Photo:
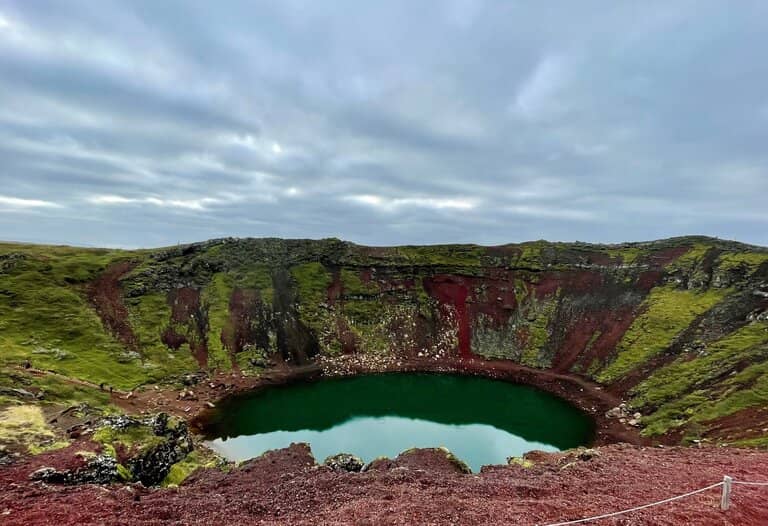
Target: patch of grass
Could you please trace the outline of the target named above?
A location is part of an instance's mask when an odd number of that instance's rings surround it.
[[[274,294],[273,284],[271,270],[268,265],[261,263],[252,263],[232,271],[228,275],[232,276],[232,286],[248,289],[254,289],[259,290],[263,303],[268,305],[272,303]]]
[[[422,266],[432,266],[436,265],[453,266],[467,266],[476,267],[482,265],[482,257],[486,254],[486,250],[482,247],[469,245],[457,246],[459,245],[434,245],[430,246],[401,246],[394,249],[399,256],[405,259],[408,264]]]
[[[327,291],[332,281],[330,273],[325,268],[322,264],[315,262],[293,266],[290,270],[298,290],[300,301],[305,304],[315,304],[326,301],[327,297]]]
[[[183,351],[175,352],[169,349],[161,340],[162,331],[170,324],[171,310],[164,293],[153,293],[130,299],[126,304],[129,311],[129,320],[139,343],[144,359],[142,366],[143,382],[158,381],[166,377],[197,370],[198,366],[191,353]]]
[[[65,448],[69,446],[70,442],[66,440],[51,440],[36,444],[30,443],[27,448],[28,452],[33,455],[36,455],[47,452]]]
[[[332,277],[322,264],[315,262],[293,266],[290,271],[298,291],[299,301],[298,310],[302,321],[319,335],[326,330],[330,317],[327,310],[321,306],[327,302],[328,288],[332,282]]]
[[[232,277],[222,273],[217,273],[203,290],[201,296],[201,300],[208,305],[209,332],[208,339],[209,366],[215,369],[226,370],[231,369],[231,361],[226,350],[223,345],[221,339],[222,332],[230,326],[229,314],[229,300],[234,286]]]
[[[511,457],[507,458],[507,465],[516,465],[526,469],[532,468],[535,464],[534,462],[523,457]]]
[[[543,268],[542,261],[542,251],[549,244],[543,241],[535,241],[518,244],[518,248],[521,250],[520,255],[515,263],[515,266],[535,269],[539,269]]]
[[[214,468],[220,465],[222,462],[214,453],[206,449],[197,448],[186,456],[183,460],[173,465],[168,474],[161,484],[164,487],[178,487],[186,478],[197,470],[203,468]]]
[[[385,315],[387,307],[383,302],[375,300],[347,300],[343,303],[342,312],[351,319],[360,324],[374,324],[381,321],[381,317]]]
[[[361,279],[358,271],[354,270],[342,269],[340,272],[340,277],[344,292],[345,295],[374,295],[379,293],[379,288],[375,282],[365,282]]]
[[[753,322],[718,340],[710,343],[703,354],[692,358],[685,356],[661,369],[654,371],[652,375],[633,390],[632,406],[640,408],[646,406],[656,407],[669,400],[677,399],[683,395],[715,380],[732,370],[743,360],[756,360],[768,356],[768,326],[760,322]]]
[[[756,270],[759,266],[768,261],[768,253],[762,252],[739,252],[737,253],[729,252],[720,255],[716,263],[720,268],[722,270],[729,270],[742,267],[747,268],[750,273]]]
[[[97,278],[110,264],[139,257],[139,253],[107,250],[2,244],[0,254],[6,257],[0,277],[0,345],[3,349],[0,359],[0,366],[20,363],[29,358],[34,367],[97,383],[103,382],[121,389],[130,389],[171,369],[167,351],[159,342],[159,330],[168,320],[161,315],[169,312],[167,307],[153,295],[136,300],[140,306],[147,306],[141,314],[151,317],[151,323],[136,323],[135,314],[132,318],[147,359],[143,361],[130,353],[104,329],[101,320],[86,299],[86,284]],[[137,305],[127,305],[133,312]]]
[[[35,448],[39,448],[41,443],[52,443],[56,436],[53,430],[46,422],[44,415],[40,406],[35,404],[25,404],[21,405],[13,405],[0,410],[0,444],[6,445],[17,444],[26,444],[32,453]]]
[[[731,442],[729,442],[729,446],[743,447],[758,448],[768,448],[768,436],[763,437],[757,437],[748,439],[744,439]]]
[[[604,251],[613,259],[620,260],[621,264],[626,265],[632,265],[639,258],[645,254],[644,250],[638,247],[623,247],[625,248],[608,249]]]
[[[723,392],[708,403],[698,409],[692,420],[699,422],[705,422],[729,415],[748,408],[768,405],[768,363],[764,362],[752,365],[723,382]]]
[[[691,271],[702,261],[706,254],[712,247],[709,245],[701,243],[694,243],[690,249],[672,262],[668,264],[666,268],[670,270],[678,270]]]
[[[21,369],[0,368],[0,385],[11,388],[23,389],[31,392],[40,391],[43,396],[40,404],[45,405],[50,404],[67,406],[85,403],[92,407],[110,410],[110,400],[108,392],[101,391],[97,388],[71,382],[59,376],[34,374],[29,371]],[[16,397],[6,397],[16,403],[24,400]]]
[[[118,429],[108,426],[101,427],[94,432],[92,440],[102,444],[111,456],[117,457],[116,452],[119,445],[128,450],[134,450],[138,455],[161,444],[166,440],[164,437],[155,435],[151,426],[140,424],[138,425],[131,425],[123,429]]]
[[[725,289],[713,289],[702,292],[677,289],[672,286],[664,286],[653,289],[643,304],[641,313],[633,323],[617,346],[615,359],[596,376],[599,383],[610,383],[618,379],[668,347],[674,340],[676,336],[690,325],[696,317],[702,314],[719,302],[729,291]]]
[[[665,405],[657,411],[650,415],[643,417],[642,422],[645,427],[641,433],[645,436],[651,436],[660,435],[686,424],[699,408],[710,400],[709,394],[705,391],[695,391]]]

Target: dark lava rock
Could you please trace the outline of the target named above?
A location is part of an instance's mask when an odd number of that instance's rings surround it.
[[[131,417],[123,415],[117,416],[109,416],[104,418],[100,420],[99,425],[103,427],[104,426],[110,427],[117,430],[123,430],[129,427],[141,425],[141,421]]]
[[[577,456],[578,459],[584,461],[589,461],[595,458],[600,456],[600,453],[595,449],[585,449],[580,451]]]
[[[154,434],[160,436],[165,434],[167,430],[169,419],[168,413],[159,413],[152,419],[150,423],[153,429]]]
[[[346,453],[340,453],[327,457],[324,462],[324,465],[329,467],[335,471],[359,472],[363,469],[364,463],[362,459],[354,455]]]
[[[0,395],[22,398],[33,399],[37,396],[34,394],[24,389],[18,388],[8,388],[0,387]]]
[[[138,456],[128,460],[125,464],[130,471],[134,479],[146,486],[158,485],[168,474],[172,466],[183,459],[195,448],[186,423],[181,422],[174,428],[167,428],[167,414],[164,423],[163,434],[166,440],[142,453]],[[156,424],[159,416],[154,419]]]
[[[42,481],[47,483],[70,484],[105,484],[116,482],[119,478],[117,461],[113,458],[108,456],[96,456],[88,461],[85,466],[71,470],[64,470],[60,471],[50,467],[44,467],[37,470],[30,474],[29,478],[34,481]]]
[[[189,387],[196,385],[202,382],[208,378],[208,375],[204,372],[198,372],[196,373],[189,373],[184,375],[181,380],[182,384]]]

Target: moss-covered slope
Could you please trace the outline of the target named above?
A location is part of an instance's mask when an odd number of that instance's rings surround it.
[[[690,237],[643,243],[601,245],[537,242],[491,247],[465,245],[377,248],[332,240],[226,239],[156,250],[128,251],[0,244],[0,402],[8,405],[20,400],[15,388],[34,394],[44,391],[51,401],[75,395],[72,384],[99,400],[98,383],[126,391],[144,383],[164,381],[199,368],[255,374],[270,362],[307,363],[322,355],[375,353],[406,358],[478,356],[587,376],[626,398],[632,409],[643,413],[644,433],[760,444],[768,442],[765,408],[768,403],[768,249],[708,238]],[[23,368],[27,359],[32,368],[59,373],[40,376]]]

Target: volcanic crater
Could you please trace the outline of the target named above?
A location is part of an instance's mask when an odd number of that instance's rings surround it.
[[[463,245],[366,247],[338,240],[222,239],[156,250],[129,251],[0,244],[0,317],[3,341],[0,400],[0,513],[7,524],[104,524],[207,523],[214,519],[238,523],[545,523],[607,512],[689,491],[730,476],[766,481],[768,426],[768,249],[705,237],[683,238],[615,245],[536,242],[490,247]],[[293,444],[238,465],[227,462],[205,446],[201,432],[239,395],[272,392],[276,386],[382,373],[435,373],[482,377],[530,386],[566,400],[591,418],[595,427],[587,449],[513,454],[506,465],[486,466],[472,474],[453,452],[438,448],[414,449],[361,464],[344,457],[318,465],[307,445]],[[719,510],[716,491],[614,521],[623,524],[756,524],[768,521],[757,487],[739,487],[731,511]],[[470,395],[463,403],[493,414],[493,403]],[[295,400],[290,411],[323,413],[323,406]]]

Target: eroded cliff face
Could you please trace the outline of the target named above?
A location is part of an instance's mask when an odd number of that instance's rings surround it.
[[[102,323],[96,328],[90,318],[78,335],[101,343],[103,362],[111,372],[137,384],[194,369],[256,371],[273,361],[297,365],[334,357],[361,356],[435,360],[477,357],[506,360],[527,366],[587,377],[627,400],[630,414],[638,410],[645,435],[672,435],[680,439],[708,438],[745,444],[768,445],[768,250],[704,237],[608,246],[536,242],[495,247],[451,246],[373,248],[333,240],[225,239],[155,251],[102,253],[83,280],[57,282],[55,290],[75,290]],[[23,254],[0,279],[15,283],[23,272],[42,272],[37,255]],[[68,373],[85,352],[74,347],[65,351],[72,363],[41,352],[39,359]],[[80,255],[61,254],[53,272],[70,273]],[[49,350],[57,331],[42,337],[31,327],[37,346]]]

